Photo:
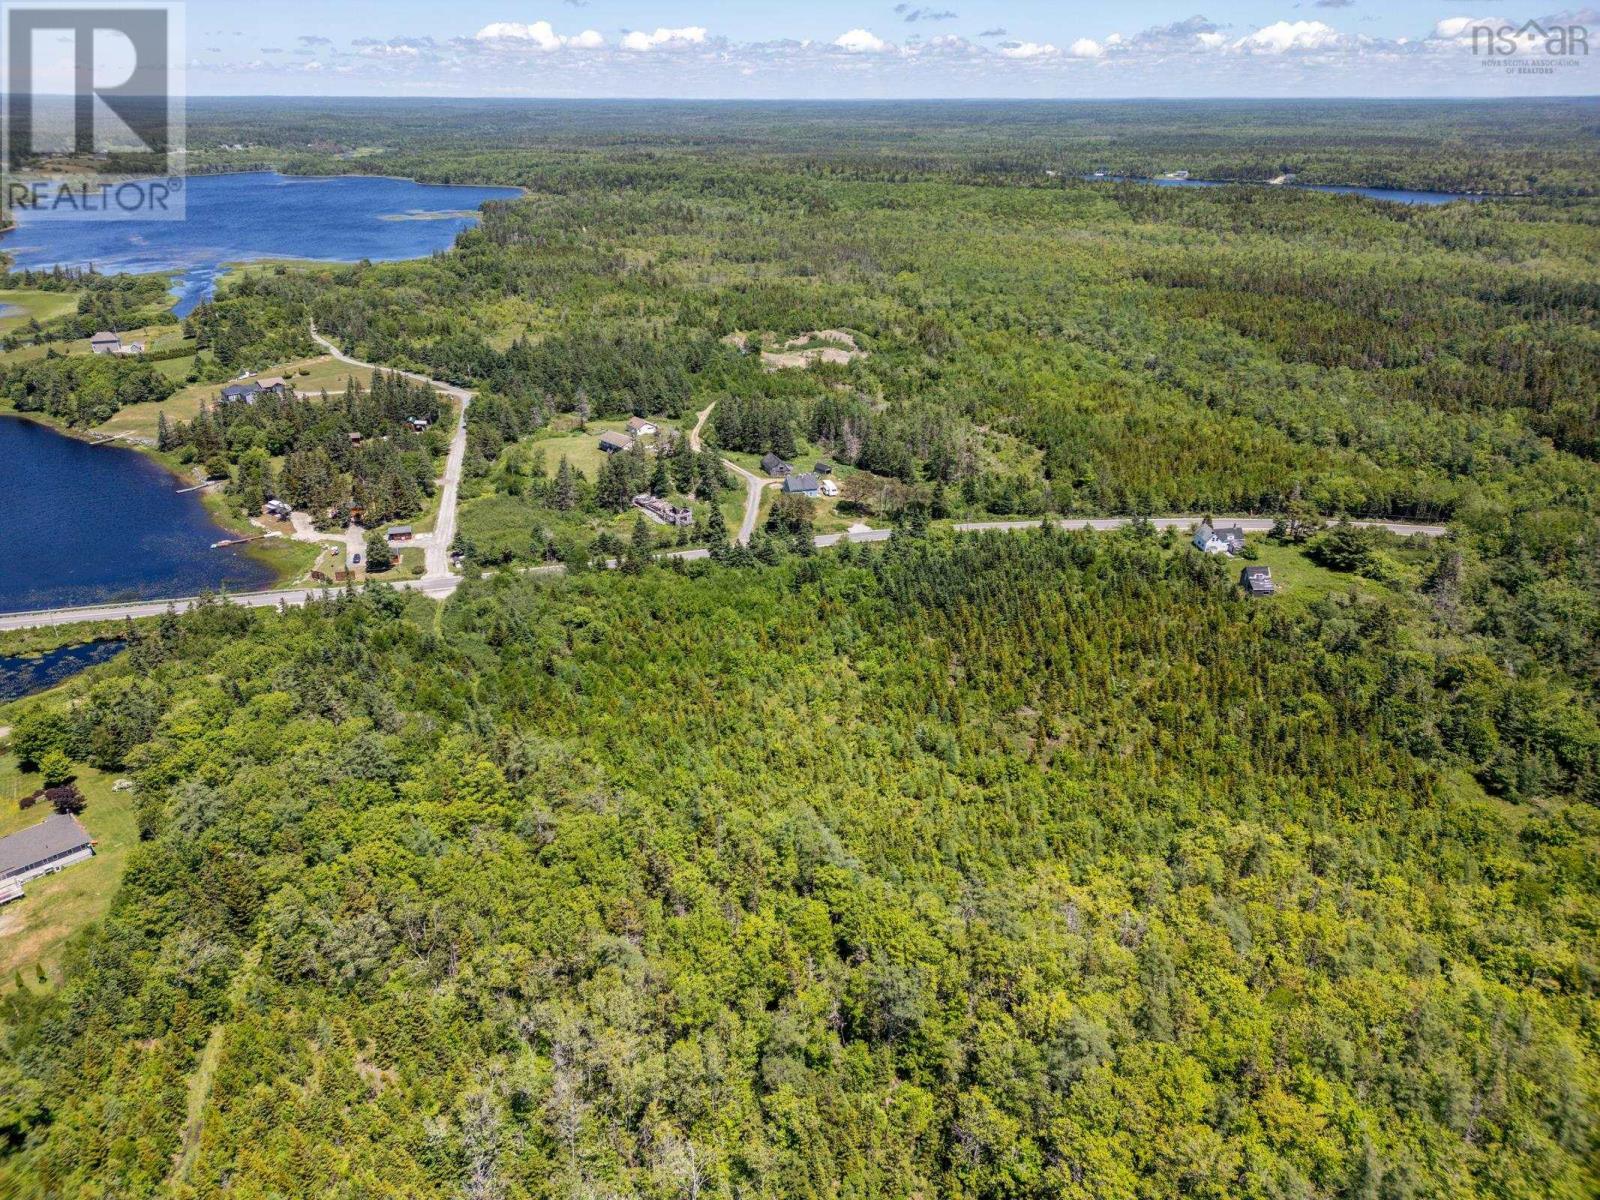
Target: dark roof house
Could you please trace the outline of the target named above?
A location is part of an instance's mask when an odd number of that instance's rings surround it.
[[[769,475],[784,477],[790,475],[794,470],[793,466],[774,453],[769,452],[761,459],[761,468]]]
[[[254,380],[244,383],[238,383],[225,386],[221,390],[221,398],[225,401],[232,401],[243,400],[248,403],[252,403],[262,390]]]
[[[816,475],[809,473],[798,475],[789,475],[782,484],[782,492],[786,494],[799,494],[813,497],[819,494],[820,484]]]
[[[1271,595],[1275,593],[1275,587],[1269,566],[1246,566],[1241,570],[1240,585],[1248,595]]]
[[[56,813],[35,825],[0,840],[0,883],[20,884],[38,876],[59,870],[72,863],[91,857],[93,853],[93,840],[74,815]]]

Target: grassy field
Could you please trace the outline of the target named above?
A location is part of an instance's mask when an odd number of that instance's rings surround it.
[[[490,554],[509,549],[525,561],[534,529],[546,530],[558,543],[586,546],[603,532],[627,541],[641,513],[632,507],[620,514],[562,513],[545,507],[528,498],[495,491],[492,483],[462,501],[459,526],[464,536]],[[546,431],[505,451],[500,467],[511,453],[542,455],[545,478],[553,478],[563,457],[591,484],[597,479],[606,456],[597,443],[602,432],[625,432],[627,418],[591,421],[582,433],[575,428],[576,418],[564,413]],[[737,530],[743,515],[744,489],[742,482],[719,496],[718,506],[731,533]],[[703,545],[709,510],[703,501],[689,504],[694,516],[687,545]],[[664,548],[678,545],[679,531],[650,522],[650,528]],[[680,425],[664,417],[653,418],[665,432]],[[663,440],[659,437],[646,438],[647,446]],[[685,503],[685,497],[677,496],[674,502]],[[693,424],[692,416],[682,425]]]
[[[1256,560],[1233,559],[1229,563],[1234,579],[1245,565],[1264,565],[1270,568],[1276,589],[1275,602],[1300,607],[1310,604],[1333,592],[1345,593],[1353,590],[1364,596],[1375,597],[1391,593],[1382,583],[1356,575],[1333,571],[1313,562],[1302,547],[1280,544],[1259,535],[1251,535],[1246,541],[1257,553]]]
[[[224,384],[207,382],[188,385],[163,401],[127,406],[98,428],[102,432],[154,439],[159,417],[164,412],[169,422],[193,420],[203,404],[209,402],[219,394]],[[256,377],[278,375],[288,380],[297,391],[316,393],[325,387],[331,393],[344,391],[349,378],[353,376],[365,387],[370,385],[372,372],[342,364],[327,354],[288,362],[264,370]],[[172,361],[183,364],[182,374],[187,375],[192,358]]]
[[[811,500],[811,509],[815,534],[843,532],[858,523],[881,525],[887,523],[881,518],[875,518],[856,513],[840,512],[840,498],[819,496]],[[768,515],[782,490],[776,485],[763,488],[756,529],[764,529]]]
[[[43,322],[75,312],[77,305],[76,294],[16,289],[0,289],[0,308],[6,315],[0,316],[0,336],[26,325],[31,319]]]
[[[65,341],[52,341],[28,344],[0,355],[0,362],[9,363],[25,362],[43,358],[53,349],[57,354],[67,355],[92,353],[90,338],[79,338]],[[142,341],[148,351],[170,350],[184,343],[181,326],[170,323],[161,323],[122,331],[120,335],[124,341]],[[6,319],[0,319],[0,336],[6,332]],[[26,321],[25,317],[10,319],[17,323]],[[188,364],[193,360],[186,358],[178,361]],[[184,365],[183,374],[187,374],[188,366]],[[0,291],[0,295],[17,294]]]
[[[80,766],[77,783],[89,803],[79,819],[97,842],[95,858],[25,884],[25,897],[0,909],[0,995],[14,988],[19,971],[25,986],[32,990],[59,985],[61,952],[69,937],[103,915],[122,876],[128,852],[137,839],[132,791],[112,791],[116,776]],[[48,806],[37,805],[26,811],[18,809],[18,799],[41,786],[38,775],[21,771],[13,754],[0,755],[0,836],[11,834],[42,820],[52,812]],[[37,972],[42,968],[49,982],[41,983]]]

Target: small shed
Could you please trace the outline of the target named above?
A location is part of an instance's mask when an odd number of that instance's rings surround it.
[[[823,476],[832,474],[834,469],[830,462],[824,460],[814,463],[813,472],[819,476]]]
[[[414,535],[412,527],[408,525],[397,525],[390,528],[387,534],[387,539],[391,542],[402,542],[411,541]]]
[[[361,445],[363,441],[363,436],[360,432],[352,431],[348,433],[348,438],[350,445],[355,446]]]
[[[1271,595],[1275,593],[1275,587],[1269,566],[1247,565],[1242,569],[1240,577],[1240,586],[1248,595],[1257,596]]]

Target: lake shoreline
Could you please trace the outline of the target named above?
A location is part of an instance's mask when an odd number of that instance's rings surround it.
[[[202,481],[195,479],[174,456],[152,445],[118,436],[109,437],[92,430],[69,426],[47,414],[19,411],[0,403],[0,419],[13,418],[36,425],[89,446],[114,448],[136,452],[157,465],[183,488],[195,487]],[[218,487],[205,489],[195,494],[208,518],[226,534],[238,536],[257,536],[263,531],[225,502],[220,482]],[[270,546],[252,543],[239,548],[239,552],[274,574],[267,588],[279,588],[300,583],[310,573],[275,561]]]

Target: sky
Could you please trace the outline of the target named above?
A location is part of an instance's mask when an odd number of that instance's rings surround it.
[[[1434,96],[1594,95],[1600,92],[1600,10],[1516,7],[1518,0],[1136,0],[1113,5],[1019,0],[900,2],[896,0],[714,3],[708,0],[332,0],[189,0],[184,9],[188,94],[370,95],[779,99],[981,97],[1008,98]],[[1565,47],[1532,30],[1516,33],[1531,18],[1545,31],[1582,31],[1586,44]],[[1481,28],[1511,31],[1488,56]]]

